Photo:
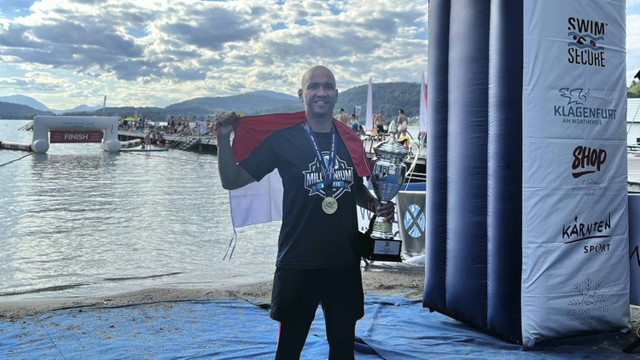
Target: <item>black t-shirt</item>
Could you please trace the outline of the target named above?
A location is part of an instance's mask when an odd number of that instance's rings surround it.
[[[359,260],[355,235],[357,230],[356,203],[355,189],[357,184],[362,182],[362,178],[357,175],[350,156],[340,136],[336,132],[337,146],[333,187],[333,197],[338,201],[338,210],[332,214],[326,214],[322,209],[322,202],[325,196],[320,168],[317,163],[315,152],[301,124],[299,123],[290,127],[275,131],[262,141],[240,164],[254,179],[259,180],[277,167],[283,183],[283,216],[278,245],[278,254],[276,266],[286,268],[323,268],[350,265]],[[314,133],[326,164],[329,155],[331,137],[330,133]]]

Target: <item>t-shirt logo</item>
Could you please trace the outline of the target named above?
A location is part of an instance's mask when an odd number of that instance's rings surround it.
[[[350,191],[350,187],[353,182],[353,167],[349,167],[346,162],[337,156],[334,166],[333,189],[332,196],[338,198],[346,191]],[[322,172],[317,159],[315,159],[313,163],[309,164],[309,171],[303,171],[304,177],[304,187],[310,191],[309,196],[316,194],[320,194],[322,197],[326,196],[324,186]],[[322,154],[325,165],[328,163],[329,157],[329,152],[323,152]]]

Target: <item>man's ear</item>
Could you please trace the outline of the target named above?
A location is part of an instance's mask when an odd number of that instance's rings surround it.
[[[338,89],[336,88],[335,92],[336,90],[336,101],[337,101],[339,93]]]
[[[298,97],[301,102],[304,102],[303,95],[303,91],[304,90],[300,89],[298,91]]]

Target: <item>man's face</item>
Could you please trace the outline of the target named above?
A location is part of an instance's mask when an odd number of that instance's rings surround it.
[[[333,113],[333,109],[337,101],[338,91],[336,87],[334,75],[327,69],[322,67],[317,67],[312,69],[306,74],[302,81],[302,87],[298,93],[300,100],[304,102],[306,111],[309,115],[320,117],[327,116],[330,118]]]

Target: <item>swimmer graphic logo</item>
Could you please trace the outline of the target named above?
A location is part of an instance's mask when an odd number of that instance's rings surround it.
[[[570,39],[567,50],[568,58],[568,63],[584,66],[600,67],[605,68],[605,47],[599,44],[605,40],[605,31],[608,24],[596,20],[573,17],[567,18],[568,30],[568,36]]]

